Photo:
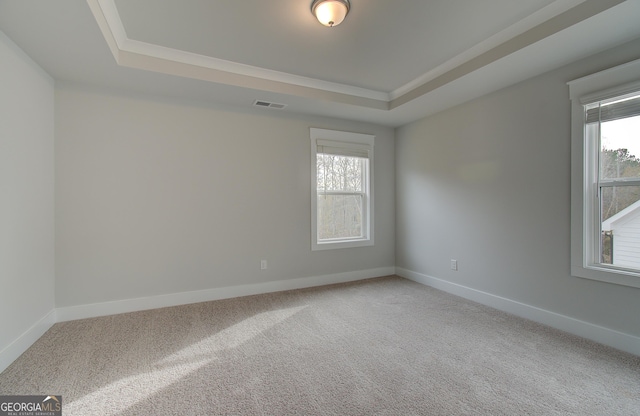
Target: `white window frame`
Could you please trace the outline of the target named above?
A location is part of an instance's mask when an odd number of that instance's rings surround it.
[[[589,141],[586,133],[585,106],[589,104],[640,91],[640,59],[598,73],[569,82],[572,115],[571,138],[571,275],[578,277],[616,284],[640,288],[640,272],[602,264],[599,251],[595,250],[596,239],[600,240],[600,219],[598,191],[598,139]]]
[[[311,232],[312,236],[311,247],[313,251],[370,246],[374,245],[374,194],[373,189],[374,167],[374,148],[375,136],[367,134],[356,133],[316,128],[310,128],[311,150]],[[368,164],[366,164],[363,194],[362,237],[354,238],[346,238],[318,241],[318,223],[317,208],[318,198],[317,179],[317,165],[318,143],[323,141],[331,141],[346,149],[353,148],[360,152],[366,148],[368,155]]]

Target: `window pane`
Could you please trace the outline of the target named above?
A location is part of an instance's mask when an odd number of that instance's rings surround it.
[[[640,186],[612,186],[610,187],[602,187],[601,196],[601,215],[602,221],[605,221],[620,213],[624,210],[637,202],[640,198]]]
[[[601,263],[627,268],[640,269],[640,186],[618,186],[616,187],[603,187],[601,193],[602,212],[601,243]]]
[[[318,193],[317,202],[318,240],[322,240],[342,238],[355,238],[362,237],[362,209],[363,197],[360,195],[325,195]]]
[[[640,178],[640,116],[636,116],[601,123],[600,171],[600,179],[606,179],[631,178]]]
[[[317,191],[324,191],[362,192],[363,188],[363,176],[366,159],[355,157],[340,156],[325,154],[317,154]]]

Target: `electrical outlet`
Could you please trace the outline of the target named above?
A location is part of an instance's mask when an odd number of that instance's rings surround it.
[[[451,270],[457,271],[458,269],[458,267],[457,260],[451,259],[450,264]]]
[[[261,270],[266,270],[268,266],[267,261],[268,260],[261,260],[260,265]]]

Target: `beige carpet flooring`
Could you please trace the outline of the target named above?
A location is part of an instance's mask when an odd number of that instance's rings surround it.
[[[640,357],[620,352],[397,277],[388,277],[352,283],[174,307],[56,324],[0,376],[0,394],[61,394],[64,415],[626,415],[640,415]]]

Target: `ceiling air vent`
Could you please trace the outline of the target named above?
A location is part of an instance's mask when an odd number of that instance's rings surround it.
[[[284,104],[274,103],[261,100],[256,100],[253,105],[253,106],[258,107],[276,109],[283,109],[288,105]]]

